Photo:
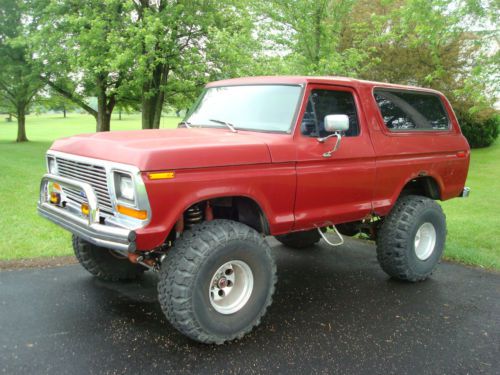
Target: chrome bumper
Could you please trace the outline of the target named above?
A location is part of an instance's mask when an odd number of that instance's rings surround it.
[[[459,197],[465,198],[469,197],[470,193],[470,190],[472,190],[468,187],[464,187],[464,188],[462,192]]]
[[[136,247],[135,241],[136,237],[135,231],[120,227],[105,225],[100,223],[100,219],[97,198],[92,188],[89,184],[72,180],[63,177],[47,174],[43,176],[40,187],[40,193],[38,205],[38,213],[42,216],[68,230],[83,239],[93,244],[106,248],[122,251],[135,251]],[[48,187],[49,183],[56,183],[63,187],[77,188],[84,192],[89,206],[89,213],[88,217],[74,213],[67,209],[53,204],[49,200]]]

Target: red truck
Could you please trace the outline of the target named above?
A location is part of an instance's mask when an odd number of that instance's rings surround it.
[[[80,135],[56,141],[47,153],[47,174],[42,178],[38,211],[43,216],[73,233],[73,246],[77,259],[90,273],[104,280],[116,281],[135,278],[149,268],[159,272],[158,294],[161,306],[169,322],[182,333],[197,341],[218,344],[242,337],[258,324],[271,302],[276,280],[276,267],[264,236],[273,236],[290,248],[309,248],[322,239],[333,245],[341,244],[343,235],[363,234],[377,242],[377,256],[383,270],[392,277],[415,282],[427,279],[442,256],[446,234],[445,216],[436,201],[468,196],[470,190],[464,186],[468,170],[470,151],[448,100],[439,92],[427,89],[333,77],[251,77],[209,83],[178,129],[125,131]]]

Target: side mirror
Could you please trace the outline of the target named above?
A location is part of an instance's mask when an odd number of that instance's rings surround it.
[[[330,132],[328,133],[347,131],[349,128],[349,117],[346,115],[340,114],[336,114],[338,115],[329,115],[325,116],[324,121],[324,125],[325,131]]]
[[[332,137],[336,137],[337,140],[333,149],[323,154],[323,157],[327,158],[331,157],[334,152],[338,150],[342,137],[341,133],[349,129],[349,117],[346,115],[327,115],[324,119],[324,127],[326,132],[333,133],[327,136],[317,139],[319,143],[323,143],[327,140]]]

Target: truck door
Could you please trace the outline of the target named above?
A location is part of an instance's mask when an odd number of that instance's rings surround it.
[[[375,156],[365,118],[360,108],[360,101],[354,89],[349,87],[326,85],[309,85],[306,91],[302,110],[293,136],[297,149],[297,187],[295,207],[295,229],[305,229],[313,227],[359,220],[372,212],[372,201],[375,179]],[[337,137],[331,137],[323,143],[318,142],[318,137],[324,137],[331,134],[324,130],[324,117],[333,114],[343,114],[349,117],[349,130],[343,133],[339,149],[329,156],[323,155],[334,148]]]

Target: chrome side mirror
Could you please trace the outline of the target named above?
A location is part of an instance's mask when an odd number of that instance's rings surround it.
[[[324,121],[324,125],[325,131],[330,132],[328,133],[347,131],[349,128],[349,117],[346,115],[339,114],[335,115],[329,115],[325,116]]]
[[[324,158],[331,157],[333,152],[337,151],[340,146],[342,135],[341,133],[347,131],[349,128],[349,117],[346,115],[327,115],[324,119],[324,127],[326,131],[333,134],[323,137],[317,139],[319,143],[324,143],[328,139],[336,136],[337,140],[333,149],[323,154]]]

